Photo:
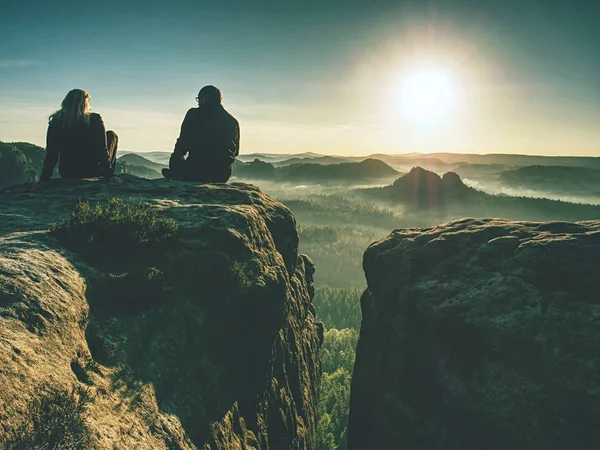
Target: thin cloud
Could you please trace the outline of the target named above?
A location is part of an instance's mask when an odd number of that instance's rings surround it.
[[[23,59],[24,60],[14,59],[4,59],[0,60],[0,69],[8,69],[28,67],[34,65],[35,61],[31,60],[27,60]]]

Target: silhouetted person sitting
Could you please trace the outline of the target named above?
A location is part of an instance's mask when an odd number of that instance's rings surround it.
[[[169,169],[163,169],[162,173],[167,178],[181,180],[197,181],[207,183],[216,182],[225,183],[230,177],[233,163],[239,152],[240,129],[238,121],[225,110],[221,104],[222,98],[220,90],[213,86],[204,86],[196,98],[199,107],[190,109],[187,113],[182,124],[180,134],[169,162]],[[184,157],[189,153],[187,159]]]
[[[50,116],[47,134],[46,155],[40,180],[42,184],[50,179],[57,161],[59,165],[59,174],[64,178],[89,178],[102,176],[114,182],[120,181],[114,174],[116,163],[118,136],[112,131],[106,131],[101,115],[90,112],[90,105],[91,97],[85,90],[75,89],[68,93],[61,104],[61,108]]]

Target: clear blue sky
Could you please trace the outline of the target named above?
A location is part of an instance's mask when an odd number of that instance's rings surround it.
[[[158,2],[154,1],[54,2],[4,0],[0,5],[0,141],[24,140],[43,145],[48,115],[55,110],[68,90],[79,86],[92,94],[92,109],[102,114],[108,127],[118,132],[122,149],[171,151],[182,119],[201,85],[213,84],[222,88],[225,107],[242,122],[242,152],[312,152],[344,154],[364,154],[378,152],[444,151],[600,155],[600,1],[521,0],[367,1],[196,1]],[[457,103],[445,121],[424,127],[399,110],[398,93],[404,75],[425,64],[450,76]]]

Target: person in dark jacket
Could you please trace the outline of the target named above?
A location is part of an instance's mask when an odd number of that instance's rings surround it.
[[[62,103],[60,109],[50,116],[47,134],[46,155],[40,180],[42,184],[51,178],[53,171],[58,161],[60,176],[64,178],[81,178],[104,177],[114,182],[121,181],[114,176],[116,164],[118,137],[113,131],[106,131],[102,118],[99,114],[90,112],[90,106],[91,96],[85,91],[81,89],[73,89],[67,94]]]
[[[169,162],[169,168],[162,171],[165,178],[212,183],[216,182],[221,183],[227,182],[231,175],[232,165],[239,153],[240,131],[238,121],[225,110],[221,104],[222,98],[220,90],[213,86],[204,86],[196,98],[199,107],[190,109],[187,113],[182,124],[180,134]]]

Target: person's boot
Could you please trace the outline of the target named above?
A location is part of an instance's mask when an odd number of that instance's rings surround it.
[[[179,176],[176,176],[174,172],[171,169],[167,168],[163,168],[162,171],[161,170],[163,176],[168,179],[176,180],[180,180],[183,179]]]

